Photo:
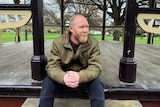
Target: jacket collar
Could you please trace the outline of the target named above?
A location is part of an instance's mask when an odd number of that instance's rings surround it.
[[[70,35],[63,35],[62,40],[63,44],[65,48],[72,48],[70,41]]]

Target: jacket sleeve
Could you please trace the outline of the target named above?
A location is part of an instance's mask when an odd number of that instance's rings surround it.
[[[89,64],[87,68],[83,70],[79,71],[80,79],[80,83],[88,82],[91,81],[96,78],[101,74],[102,69],[101,65],[100,50],[99,45],[97,40],[96,45],[95,43],[93,47],[92,45],[91,54],[89,56],[88,64]]]
[[[55,42],[53,42],[51,51],[49,60],[47,66],[46,65],[46,69],[48,76],[49,76],[55,81],[61,84],[63,84],[63,77],[65,74],[65,73],[61,68],[61,60],[59,52],[57,46],[53,43]]]

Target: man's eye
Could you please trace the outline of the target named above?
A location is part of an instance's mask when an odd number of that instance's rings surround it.
[[[88,28],[88,26],[82,26],[79,28]]]
[[[82,28],[84,28],[84,26],[79,27]]]

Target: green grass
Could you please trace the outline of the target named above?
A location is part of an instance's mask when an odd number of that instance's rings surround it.
[[[13,32],[3,32],[2,35],[2,43],[10,42],[14,42],[15,41],[15,37],[16,33],[15,32],[11,33]],[[52,40],[58,37],[58,34],[45,34],[44,38],[45,36],[45,40]],[[26,34],[22,33],[20,35],[20,41],[25,41],[25,35]],[[28,34],[27,36],[27,40],[33,40],[33,38],[32,34]]]
[[[145,37],[141,38],[142,37],[136,37],[136,43],[141,43],[146,44],[147,43],[147,39],[149,38]],[[154,44],[160,45],[160,37],[154,37]]]
[[[107,36],[106,35],[105,40],[112,41],[113,40],[113,36]],[[102,36],[98,35],[96,35],[92,36],[98,40],[102,40]]]
[[[11,33],[13,32],[2,32],[2,43],[10,42],[14,42],[15,41],[15,37],[16,33],[15,32]],[[60,35],[56,34],[45,33],[44,37],[46,41],[47,40],[53,40],[59,36]],[[136,43],[140,43],[145,44],[147,43],[147,37],[142,37],[144,38],[138,37],[136,37]],[[160,37],[154,37],[154,44],[156,44],[160,45]],[[22,32],[20,35],[20,39],[21,41],[25,41],[25,34]],[[112,41],[113,40],[113,36],[106,36],[105,39],[107,41]],[[98,40],[102,40],[102,36],[96,35],[92,36]],[[28,34],[27,38],[29,39],[27,40],[32,40],[33,39],[31,34]],[[120,42],[122,39],[123,38],[120,38]]]

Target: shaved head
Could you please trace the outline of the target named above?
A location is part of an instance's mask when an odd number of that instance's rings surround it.
[[[86,17],[82,16],[84,15],[78,14],[76,14],[70,18],[70,24],[69,29],[71,33],[71,38],[72,42],[76,43],[77,44],[82,43],[86,43],[88,39],[89,25],[87,20]]]
[[[81,14],[77,14],[73,15],[70,19],[70,24],[71,26],[75,24],[75,22],[74,24],[75,19],[80,18],[78,19],[83,19],[87,20],[86,17],[85,17]]]

